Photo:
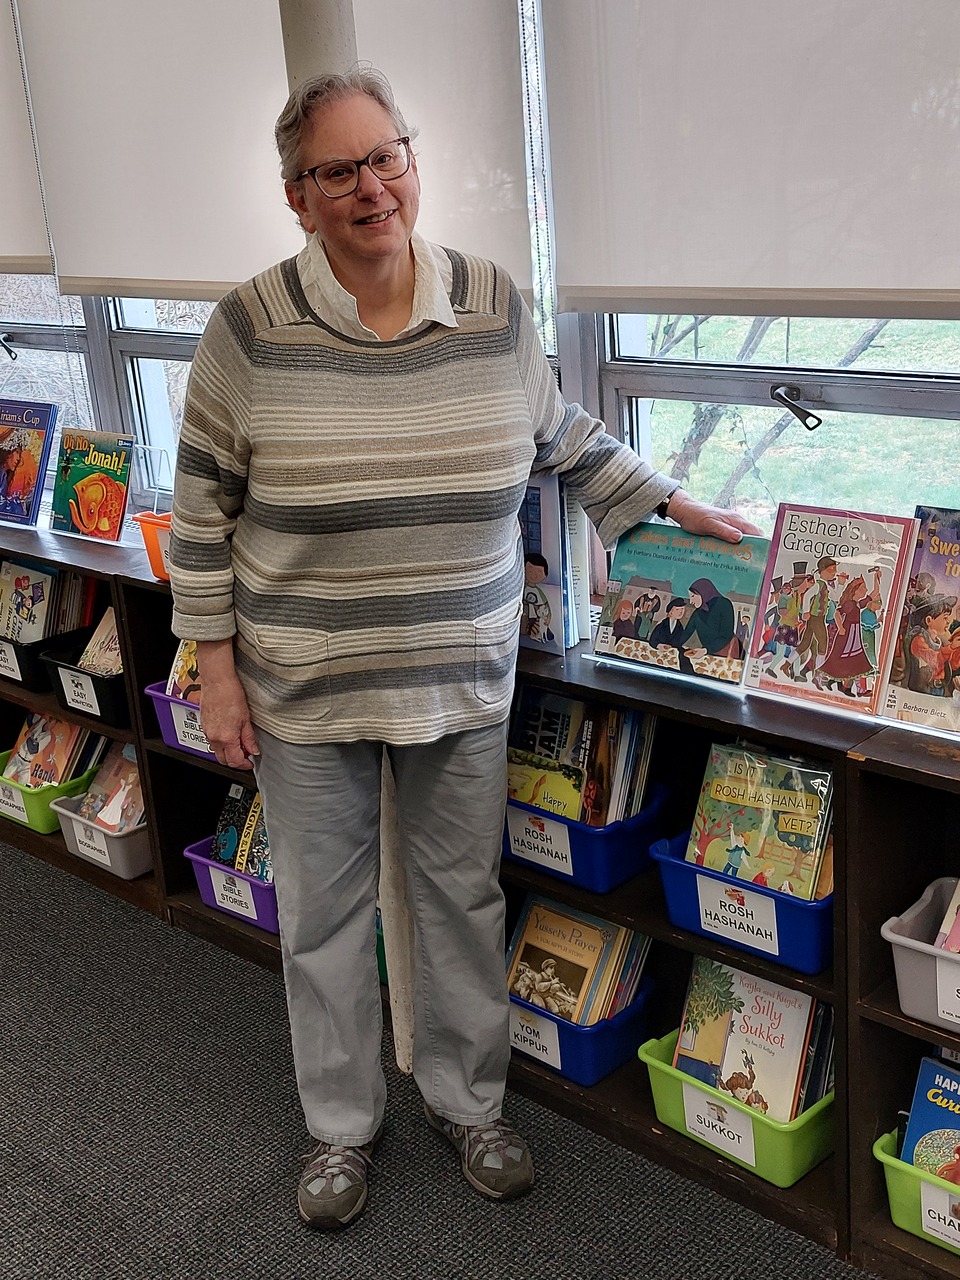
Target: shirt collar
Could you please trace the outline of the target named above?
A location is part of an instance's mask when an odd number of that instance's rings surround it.
[[[359,317],[356,299],[337,280],[330,266],[324,246],[316,234],[312,234],[297,259],[297,267],[304,293],[310,306],[324,322],[346,335],[367,340],[380,340],[377,334],[363,325]],[[415,265],[415,284],[411,318],[403,333],[411,332],[429,320],[451,328],[459,327],[450,299],[453,275],[448,256],[440,247],[432,244],[415,232],[411,240]]]

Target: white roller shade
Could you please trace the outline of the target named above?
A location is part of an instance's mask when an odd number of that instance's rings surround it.
[[[373,64],[390,79],[399,106],[409,124],[420,129],[416,147],[422,192],[418,229],[429,239],[450,247],[492,259],[506,268],[521,289],[529,293],[532,273],[525,159],[517,0],[418,0],[417,4],[383,0],[353,0],[358,57]]]
[[[3,193],[0,199],[0,273],[50,273],[52,269],[33,145],[16,38],[16,29],[9,3],[0,6],[0,172],[3,176]]]
[[[692,6],[653,0],[542,0],[554,193],[558,298],[561,310],[880,316],[960,316],[960,4],[949,0],[725,0]]]
[[[303,247],[302,233],[285,203],[271,131],[288,93],[277,3],[263,0],[165,0],[157,5],[122,0],[19,0],[18,10],[28,70],[45,196],[62,292],[215,299],[234,284]]]

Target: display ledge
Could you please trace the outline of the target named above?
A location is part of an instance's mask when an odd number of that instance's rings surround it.
[[[562,656],[545,654],[521,646],[517,666],[518,676],[532,679],[536,684],[563,693],[589,694],[698,725],[712,731],[741,733],[796,749],[796,742],[801,741],[844,755],[878,731],[876,721],[869,717],[846,714],[794,700],[773,697],[717,681],[701,680],[637,664],[635,671],[604,665],[583,656],[591,650],[584,643]]]
[[[137,738],[133,728],[122,728],[105,722],[74,708],[65,709],[51,691],[34,691],[12,681],[0,677],[0,700],[31,710],[63,718],[117,741],[132,742]]]
[[[919,727],[890,726],[881,729],[851,753],[851,758],[860,763],[866,770],[947,791],[960,793],[960,742],[955,735],[950,736],[927,732]]]
[[[885,1209],[855,1232],[851,1253],[853,1262],[871,1273],[892,1280],[928,1280],[939,1277],[960,1277],[960,1258],[913,1234],[894,1226]]]
[[[53,563],[60,567],[103,578],[118,576],[127,577],[137,582],[154,582],[144,544],[108,542],[60,533],[45,529],[0,523],[0,559],[3,553]]]
[[[507,1085],[536,1102],[698,1184],[703,1185],[836,1251],[841,1242],[835,1208],[843,1203],[843,1195],[836,1185],[835,1156],[823,1162],[788,1189],[778,1188],[662,1124],[656,1117],[647,1072],[640,1060],[632,1060],[591,1088],[582,1087],[514,1052]]]
[[[6,842],[55,867],[157,916],[164,915],[161,893],[155,875],[149,874],[129,881],[97,865],[71,853],[68,849],[61,833],[41,834],[19,823],[0,817],[0,842]]]
[[[761,954],[730,947],[719,941],[675,927],[669,921],[659,873],[655,870],[646,871],[621,885],[608,894],[599,895],[552,876],[545,876],[519,863],[503,860],[499,869],[502,882],[627,926],[634,928],[656,940],[694,954],[698,954],[833,1003],[837,999],[832,966],[816,975],[807,975],[767,959]]]
[[[208,907],[194,889],[167,895],[165,902],[166,913],[171,923],[212,943],[276,972],[281,972],[280,944],[278,936],[249,923],[239,917]]]
[[[896,980],[892,977],[866,997],[857,1002],[856,1012],[865,1019],[888,1027],[907,1035],[956,1050],[960,1048],[960,1025],[955,1033],[944,1027],[939,1027],[904,1014],[900,1007]]]

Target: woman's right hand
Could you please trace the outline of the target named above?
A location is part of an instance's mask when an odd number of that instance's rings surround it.
[[[253,768],[251,758],[260,753],[245,693],[235,671],[232,640],[197,642],[197,653],[200,676],[200,707],[201,727],[218,761],[234,769],[249,771]]]

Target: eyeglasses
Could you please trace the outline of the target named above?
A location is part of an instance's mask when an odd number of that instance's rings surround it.
[[[364,158],[355,161],[343,159],[328,161],[297,174],[295,182],[311,176],[322,194],[333,199],[352,194],[358,187],[361,169],[365,164],[380,181],[390,181],[401,177],[411,168],[410,137],[402,137],[379,144]]]

